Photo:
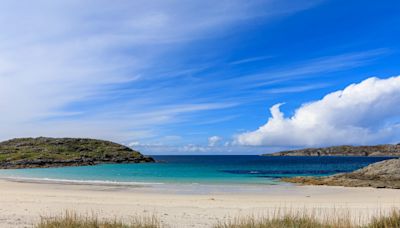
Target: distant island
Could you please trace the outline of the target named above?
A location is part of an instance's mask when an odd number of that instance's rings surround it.
[[[304,149],[287,151],[283,151],[275,153],[267,154],[263,154],[263,156],[378,156],[387,157],[385,156],[392,157],[390,156],[396,157],[400,157],[400,144],[395,145],[391,144],[384,144],[386,145],[364,146],[347,146],[349,145],[341,146],[336,146],[321,148],[308,148]]]
[[[375,163],[350,173],[346,173],[336,174],[331,176],[325,177],[302,177],[282,178],[281,180],[286,182],[297,183],[307,185],[327,185],[334,186],[357,187],[366,187],[385,188],[389,188],[400,189],[400,159],[391,159]]]
[[[327,185],[334,186],[357,187],[393,188],[397,189],[400,188],[400,159],[391,159],[375,163],[350,173],[342,173],[324,177],[301,177],[282,178],[281,180],[285,182],[296,183],[306,185]],[[309,148],[297,150],[285,151],[269,154],[263,154],[263,156],[359,156],[392,157],[400,157],[400,144],[395,145],[389,144],[384,145],[368,146],[336,146],[321,148]]]
[[[154,162],[153,158],[144,156],[140,152],[135,151],[128,147],[108,141],[94,139],[80,138],[55,138],[40,137],[36,138],[19,138],[6,141],[0,143],[0,169],[25,168],[62,167],[60,166],[76,166],[93,165],[105,163],[135,163]]]

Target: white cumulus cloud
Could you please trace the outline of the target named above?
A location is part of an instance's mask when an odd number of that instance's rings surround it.
[[[208,138],[208,146],[213,147],[219,145],[222,140],[222,138],[218,136],[212,136]]]
[[[248,132],[238,135],[235,139],[235,143],[242,145],[262,146],[317,146],[347,144],[361,144],[392,143],[400,141],[400,76],[384,79],[380,79],[375,77],[369,78],[357,84],[350,85],[344,89],[334,92],[328,94],[320,100],[304,104],[296,110],[292,117],[286,117],[280,110],[281,104],[276,104],[270,108],[271,115],[266,124],[254,131]]]

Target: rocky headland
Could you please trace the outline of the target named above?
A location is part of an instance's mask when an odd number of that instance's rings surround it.
[[[392,157],[400,157],[400,144],[395,145],[391,144],[385,144],[387,145],[365,146],[336,146],[321,148],[309,148],[297,150],[283,151],[275,153],[267,154],[263,154],[263,156],[378,156],[387,157],[385,156]]]
[[[52,138],[41,137],[37,138],[21,138],[0,142],[0,169],[25,168],[62,167],[60,166],[76,166],[93,165],[105,163],[135,163],[154,162],[153,158],[144,156],[139,152],[122,145],[108,141],[94,139],[78,138]]]
[[[334,186],[357,187],[364,187],[385,188],[389,188],[400,189],[400,159],[391,159],[375,163],[350,173],[346,173],[336,174],[331,176],[325,177],[304,177],[282,178],[281,180],[286,182],[303,184],[304,185],[325,185]]]

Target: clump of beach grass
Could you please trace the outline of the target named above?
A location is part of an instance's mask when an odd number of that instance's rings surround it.
[[[334,221],[321,221],[314,217],[310,216],[285,215],[285,216],[278,218],[261,218],[257,219],[253,217],[241,218],[237,218],[233,220],[226,222],[217,224],[214,228],[348,228],[352,227],[350,220],[346,219]]]
[[[393,210],[388,216],[384,216],[376,217],[372,218],[371,222],[369,223],[368,228],[400,228],[400,212],[398,211]]]
[[[108,220],[104,219],[99,219],[97,215],[88,216],[78,215],[76,212],[66,211],[63,215],[52,217],[42,217],[39,223],[34,228],[158,228],[162,227],[160,222],[156,216],[144,217],[138,217],[140,216],[133,217],[129,223],[124,222],[116,218]]]
[[[213,228],[400,228],[400,212],[393,210],[390,214],[373,217],[369,223],[363,224],[355,223],[350,217],[346,216],[342,217],[338,216],[325,217],[323,220],[312,214],[286,214],[282,216],[265,217],[257,218],[252,216],[242,217],[238,217],[228,221],[220,222]]]
[[[356,222],[349,214],[341,214],[321,216],[313,212],[294,213],[288,212],[283,212],[279,211],[268,217],[257,217],[253,216],[239,217],[229,220],[220,221],[214,228],[400,228],[400,211],[394,210],[389,213],[370,218],[369,220],[363,223]],[[88,216],[83,216],[71,211],[66,211],[63,215],[52,217],[42,217],[40,222],[33,227],[38,228],[159,228],[164,227],[156,216],[142,217],[138,216],[132,217],[130,224],[117,219],[99,219],[96,215]]]

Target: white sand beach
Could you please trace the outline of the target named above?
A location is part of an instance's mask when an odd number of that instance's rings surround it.
[[[30,227],[43,216],[59,215],[68,210],[90,215],[95,214],[102,218],[118,218],[128,221],[134,215],[149,216],[154,215],[160,218],[165,227],[211,227],[219,221],[248,215],[255,216],[267,216],[277,212],[292,211],[306,211],[322,216],[333,214],[349,214],[357,219],[367,219],[371,216],[386,212],[394,208],[400,208],[400,190],[389,189],[355,188],[315,186],[287,186],[283,185],[244,187],[236,186],[236,188],[243,188],[243,190],[232,191],[233,186],[229,186],[225,192],[222,187],[206,187],[207,191],[194,191],[190,188],[186,191],[169,189],[146,187],[81,185],[46,183],[24,183],[7,180],[0,180],[0,227]]]

